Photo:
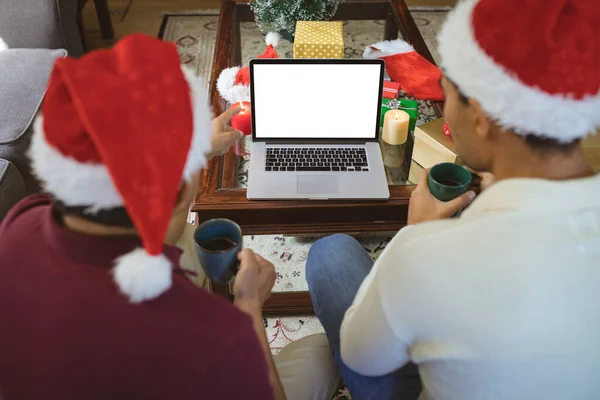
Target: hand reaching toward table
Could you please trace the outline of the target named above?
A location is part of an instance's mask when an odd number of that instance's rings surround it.
[[[239,254],[240,266],[239,271],[236,276],[233,290],[236,303],[245,302],[257,303],[255,304],[261,308],[266,300],[270,297],[272,289],[274,285],[276,277],[274,265],[249,249],[245,249]]]
[[[211,152],[207,155],[209,159],[215,156],[221,155],[227,152],[235,142],[242,138],[243,134],[239,131],[233,129],[229,124],[233,116],[237,114],[241,111],[241,107],[233,107],[212,120]]]

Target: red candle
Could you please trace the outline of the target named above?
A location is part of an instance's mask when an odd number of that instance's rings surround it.
[[[251,135],[252,131],[251,106],[249,102],[240,102],[239,105],[241,108],[241,112],[233,116],[231,120],[231,125],[233,129],[240,131],[245,135]]]

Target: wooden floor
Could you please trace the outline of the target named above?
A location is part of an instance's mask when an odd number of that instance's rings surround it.
[[[165,12],[177,13],[195,10],[219,10],[220,0],[109,0],[109,6],[115,31],[115,40],[131,33],[140,32],[155,36],[158,33]],[[86,36],[89,48],[93,49],[110,47],[114,41],[106,41],[101,39],[99,27],[92,1],[88,1],[84,10],[84,22],[86,29]],[[446,6],[453,5],[457,0],[405,0],[409,6]]]
[[[165,13],[179,13],[196,10],[206,10],[211,9],[219,11],[219,0],[109,0],[109,6],[115,32],[115,41],[129,34],[139,32],[154,36],[158,34]],[[84,23],[86,30],[86,39],[90,49],[109,47],[115,42],[103,40],[100,34],[99,26],[92,1],[88,1],[84,9]]]

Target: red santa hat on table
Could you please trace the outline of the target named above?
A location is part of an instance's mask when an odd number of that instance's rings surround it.
[[[600,124],[600,6],[597,0],[464,0],[451,12],[439,35],[439,51],[445,73],[465,95],[478,101],[486,113],[502,127],[523,135],[532,134],[568,143],[593,132]]]
[[[231,104],[243,101],[250,101],[250,81],[249,66],[241,67],[236,67],[238,66],[225,69],[221,72],[217,81],[217,88],[222,98]],[[262,58],[269,59],[278,58],[278,54],[275,50],[280,41],[280,34],[273,32],[266,34],[266,41],[267,47],[264,53],[256,58]]]
[[[110,50],[101,50],[86,54],[81,59],[67,58],[56,61],[42,108],[43,115],[37,118],[30,151],[33,169],[48,191],[68,206],[90,206],[91,211],[124,206],[138,231],[144,247],[118,258],[113,273],[117,286],[133,303],[153,299],[169,289],[172,279],[172,265],[163,253],[164,241],[182,182],[205,165],[205,154],[210,150],[211,114],[202,80],[181,67],[176,46],[145,35],[136,34],[124,38]]]
[[[363,58],[371,59],[375,59],[379,58],[384,60],[386,64],[386,70],[393,81],[399,83],[404,91],[409,95],[418,99],[439,101],[444,100],[445,96],[440,86],[440,81],[442,74],[438,68],[414,50],[413,46],[402,40],[398,39],[396,40],[379,42],[366,47],[363,54]]]

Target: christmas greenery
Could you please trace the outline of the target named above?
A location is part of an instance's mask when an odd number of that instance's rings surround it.
[[[297,21],[315,21],[330,20],[336,12],[341,0],[255,0],[251,2],[251,7],[255,15],[255,19],[259,28],[263,33],[274,32],[287,32],[293,35],[294,34]]]

